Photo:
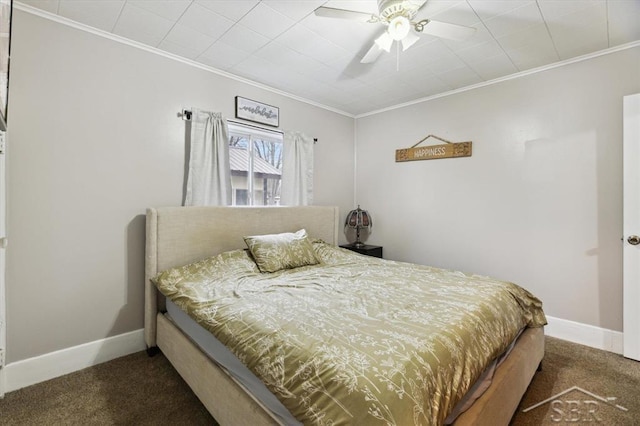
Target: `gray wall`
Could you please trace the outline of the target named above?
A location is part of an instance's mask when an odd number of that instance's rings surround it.
[[[356,132],[357,177],[356,182],[357,201],[373,215],[375,227],[368,241],[384,246],[385,257],[490,275],[522,284],[543,300],[547,315],[614,330],[622,330],[622,96],[640,92],[640,48],[634,48],[411,106],[357,119]],[[394,163],[395,150],[411,146],[428,134],[435,134],[450,141],[473,141],[473,157]]]
[[[175,116],[184,107],[196,107],[221,112],[233,118],[234,96],[239,95],[281,107],[281,128],[299,130],[319,139],[315,149],[315,205],[337,205],[343,213],[353,207],[354,123],[353,119],[126,45],[15,10],[13,26],[7,169],[8,191],[7,308],[7,337],[8,363],[142,328],[143,320],[144,220],[145,207],[181,204],[184,168],[184,122]]]
[[[385,257],[480,273],[518,282],[543,299],[548,315],[615,330],[622,330],[621,235],[622,197],[621,126],[622,96],[640,91],[640,48],[624,51],[467,92],[355,120],[349,118],[147,52],[16,10],[13,23],[8,156],[7,344],[9,363],[141,328],[143,315],[144,215],[145,207],[181,204],[184,163],[184,124],[175,114],[185,106],[221,111],[232,118],[234,96],[241,95],[281,107],[281,128],[297,129],[317,138],[314,187],[316,204],[338,205],[343,213],[353,207],[354,137],[357,133],[357,201],[373,214],[375,226],[369,242],[384,245]],[[473,140],[472,158],[394,163],[394,150],[411,146],[429,133],[457,141]]]

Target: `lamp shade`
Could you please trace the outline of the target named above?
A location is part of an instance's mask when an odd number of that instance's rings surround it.
[[[401,40],[406,37],[409,32],[411,28],[411,24],[409,20],[404,16],[397,16],[389,22],[388,32],[392,39],[397,41]]]
[[[419,40],[419,37],[414,33],[410,32],[401,41],[403,51],[405,51]]]
[[[360,241],[360,229],[366,228],[367,229],[371,229],[373,225],[371,215],[365,210],[361,209],[359,205],[358,205],[357,209],[351,210],[347,215],[345,221],[345,228],[349,227],[350,228],[356,229],[356,239],[355,246],[361,246],[365,245]]]
[[[389,53],[394,40],[386,30],[382,35],[375,40],[375,44],[381,49],[385,51]]]

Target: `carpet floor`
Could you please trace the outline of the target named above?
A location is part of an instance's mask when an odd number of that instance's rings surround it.
[[[213,425],[217,424],[162,354],[149,358],[143,351],[35,385],[9,393],[0,402],[0,425]],[[640,363],[626,359],[619,355],[547,337],[545,357],[542,370],[536,374],[511,423],[515,426],[564,424],[640,425]]]
[[[610,352],[603,351],[557,339],[546,337],[545,345],[545,357],[542,363],[542,370],[537,373],[524,396],[512,420],[512,425],[524,426],[543,425],[624,425],[635,426],[640,425],[640,363]]]

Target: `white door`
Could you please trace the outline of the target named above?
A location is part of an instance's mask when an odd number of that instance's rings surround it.
[[[6,205],[5,146],[5,132],[0,131],[0,397],[4,397],[5,383],[5,376],[4,369],[6,354],[6,329],[5,276],[5,257],[6,235]]]
[[[623,117],[624,124],[623,137],[623,195],[624,199],[623,218],[623,296],[624,302],[623,311],[623,335],[624,342],[623,353],[625,357],[640,361],[640,94],[624,96]]]

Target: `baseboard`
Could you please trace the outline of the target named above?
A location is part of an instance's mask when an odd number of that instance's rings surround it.
[[[140,329],[127,333],[84,344],[28,359],[8,364],[3,368],[5,392],[9,392],[67,374],[145,349],[144,336],[144,330]],[[623,353],[623,333],[559,318],[547,316],[548,324],[545,328],[546,335],[591,347],[621,354]]]
[[[11,363],[5,366],[5,392],[9,392],[67,374],[142,350],[146,348],[144,341],[144,329],[130,332],[72,347],[35,357]]]
[[[623,354],[623,333],[618,331],[611,330],[589,325],[568,320],[547,316],[548,324],[545,328],[545,334],[550,336],[591,347],[619,354]]]

